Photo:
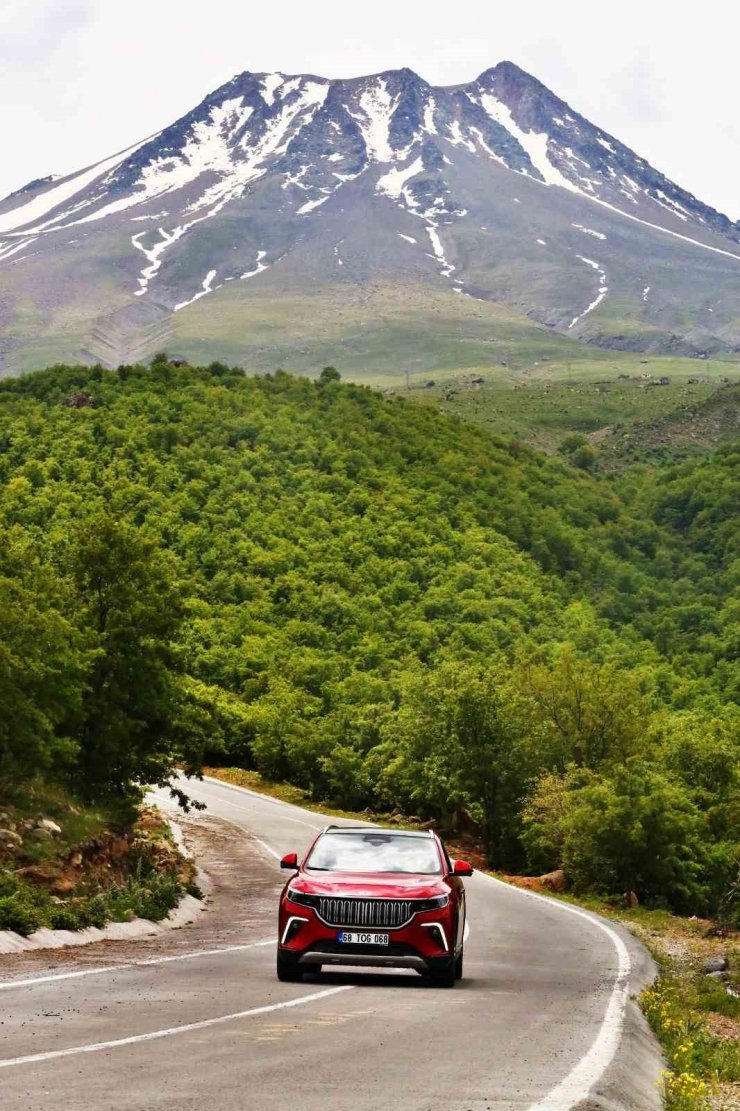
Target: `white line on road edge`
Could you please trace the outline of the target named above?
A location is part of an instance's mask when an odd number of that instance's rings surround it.
[[[214,777],[204,776],[203,781],[221,788],[245,794],[255,799],[285,808],[296,810],[301,813],[307,813],[304,809],[293,804],[288,803],[258,793],[223,780],[219,780]],[[326,823],[317,826],[300,819],[283,815],[283,820],[306,826],[317,831],[321,830]],[[253,808],[242,807],[225,799],[218,800],[227,805],[234,806],[247,812],[256,813]]]
[[[559,1083],[542,1099],[529,1107],[527,1111],[569,1111],[584,1100],[609,1067],[614,1057],[620,1041],[628,996],[631,962],[628,950],[619,934],[603,921],[576,907],[503,882],[481,871],[482,877],[522,896],[544,902],[550,906],[582,918],[602,931],[611,941],[617,954],[618,970],[604,1017],[596,1037],[589,1049],[563,1080]]]
[[[230,825],[249,837],[265,851],[272,858],[279,861],[282,859],[282,854],[269,845],[264,841],[254,835],[250,829],[234,820],[224,818],[219,815],[214,815],[220,821]],[[246,808],[238,807],[232,803],[227,804],[242,810]],[[164,800],[159,800],[164,806]],[[255,811],[248,810],[249,814]],[[223,803],[226,800],[218,800]]]
[[[269,854],[273,857],[278,860],[282,860],[281,854],[274,849],[261,839],[254,837],[255,841]]]
[[[351,990],[356,986],[352,984],[339,986],[289,1000],[179,1026],[167,1028],[125,1038],[50,1051],[8,1059],[0,1059],[0,1068],[4,1068],[37,1063],[69,1056],[106,1050],[204,1029],[229,1022],[306,1004],[347,990]]]
[[[58,981],[104,974],[145,966],[150,966],[230,953],[276,944],[276,940],[271,938],[257,942],[205,950],[200,950],[169,956],[134,960],[111,966],[105,966],[68,973],[50,974],[46,976],[0,982],[0,991]]]
[[[257,800],[280,807],[295,810],[305,815],[307,813],[314,814],[318,817],[324,817],[320,813],[309,810],[296,804],[292,804],[280,799],[272,797],[250,789],[213,776],[203,775],[203,782],[209,783],[218,787],[248,795]],[[359,825],[367,823],[356,823]]]

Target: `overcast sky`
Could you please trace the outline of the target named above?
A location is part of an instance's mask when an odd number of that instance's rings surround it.
[[[735,219],[740,219],[740,116],[738,112],[740,20],[736,3],[708,0],[686,9],[660,0],[623,0],[618,4],[560,0],[457,0],[376,0],[361,4],[346,0],[279,1],[229,0],[0,0],[0,119],[3,155],[0,165],[0,197],[36,177],[76,170],[126,147],[186,113],[209,92],[242,70],[273,70],[344,78],[407,65],[433,84],[454,84],[469,80],[504,58],[531,72],[593,122],[611,132],[679,184]]]

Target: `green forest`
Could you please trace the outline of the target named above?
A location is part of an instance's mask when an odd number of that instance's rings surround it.
[[[739,859],[740,637],[740,445],[674,465],[633,465],[615,476],[579,464],[578,453],[552,457],[424,406],[342,382],[330,367],[316,381],[280,373],[255,378],[215,362],[208,368],[177,367],[159,355],[149,367],[57,367],[0,383],[0,785],[45,776],[90,802],[133,797],[148,783],[167,784],[178,765],[196,773],[204,762],[252,768],[343,808],[390,810],[437,821],[442,829],[480,837],[492,868],[542,872],[562,866],[576,891],[636,892],[642,902],[690,913],[726,914]]]

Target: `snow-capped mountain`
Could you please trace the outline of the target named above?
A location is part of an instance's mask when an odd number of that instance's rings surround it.
[[[438,89],[407,69],[351,80],[247,72],[238,75],[167,129],[74,175],[35,181],[0,204],[0,370],[73,356],[113,364],[145,356],[164,343],[190,355],[217,355],[254,367],[309,364],[334,350],[377,369],[415,365],[427,347],[408,353],[408,344],[442,319],[463,344],[471,341],[473,363],[485,362],[484,332],[518,321],[605,345],[696,353],[739,348],[740,227],[671,182],[619,141],[590,123],[532,77],[505,61],[466,85]]]

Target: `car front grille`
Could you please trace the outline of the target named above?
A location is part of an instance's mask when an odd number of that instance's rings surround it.
[[[328,926],[395,929],[405,926],[411,919],[418,908],[415,900],[340,898],[320,897],[317,910],[319,916]]]

